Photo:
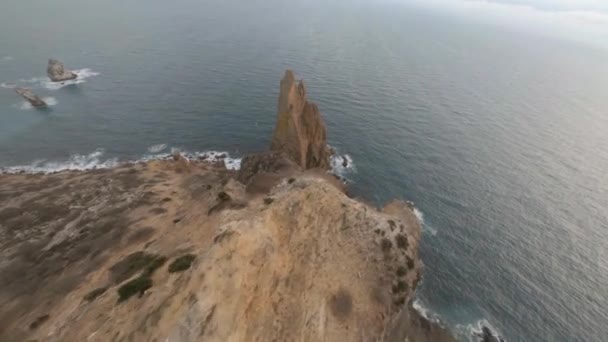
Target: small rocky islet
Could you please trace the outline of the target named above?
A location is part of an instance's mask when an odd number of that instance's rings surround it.
[[[79,76],[77,74],[65,68],[63,64],[59,61],[55,59],[49,59],[47,67],[47,75],[52,82],[62,82],[75,79]],[[31,89],[18,87],[14,91],[21,96],[31,104],[35,108],[43,108],[47,107],[47,103],[43,100],[37,95],[32,92]]]
[[[347,196],[347,186],[329,172],[332,151],[328,148],[326,127],[317,105],[308,101],[305,85],[288,70],[281,81],[276,125],[267,150],[244,157],[240,170],[228,170],[222,161],[191,160],[178,153],[167,159],[125,164],[109,169],[58,172],[51,174],[0,174],[0,304],[0,341],[155,341],[391,341],[433,342],[455,341],[445,328],[421,316],[411,305],[424,270],[418,252],[422,229],[410,202],[395,200],[378,209]]]

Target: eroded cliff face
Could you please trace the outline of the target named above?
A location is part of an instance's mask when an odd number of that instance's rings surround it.
[[[3,341],[23,341],[29,339],[44,341],[106,341],[110,340],[161,341],[353,341],[404,340],[394,326],[411,298],[422,271],[418,253],[420,227],[412,211],[404,202],[394,202],[378,210],[347,197],[339,187],[320,175],[299,171],[289,174],[265,194],[249,193],[233,172],[200,162],[181,163],[173,160],[130,165],[115,169],[84,172],[67,172],[50,175],[1,175],[0,195],[3,199],[0,211],[2,234],[0,300],[0,336]],[[120,288],[141,277],[150,279],[150,286],[121,302]],[[184,255],[193,255],[191,266],[179,272],[171,273],[169,265]],[[167,261],[148,274],[151,261],[161,259]],[[134,262],[133,257],[148,255],[148,261]]]
[[[303,154],[298,165],[284,148],[243,158],[241,171],[229,171],[221,164],[189,160],[178,154],[167,160],[123,165],[113,169],[40,175],[0,174],[0,341],[15,341],[387,341],[454,341],[445,330],[419,316],[409,305],[422,274],[422,263],[417,255],[421,228],[409,204],[395,200],[381,210],[347,197],[342,183],[325,171],[314,154]],[[302,86],[295,88],[299,95],[278,106],[307,106]],[[287,72],[283,86],[293,92],[293,74]],[[320,147],[327,148],[324,139],[318,139],[304,151]],[[322,121],[317,121],[319,137],[325,137]]]
[[[287,70],[280,84],[280,92],[278,102],[277,119],[270,150],[284,152],[301,167],[305,169],[316,168],[329,169],[329,161],[330,153],[327,146],[326,127],[316,104],[308,102],[306,90],[303,80],[297,83],[293,71]]]

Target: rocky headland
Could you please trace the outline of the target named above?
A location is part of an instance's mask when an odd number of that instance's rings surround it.
[[[379,209],[348,197],[343,182],[328,172],[330,152],[327,145],[326,129],[317,106],[307,101],[305,86],[289,70],[281,82],[276,125],[270,150],[244,157],[239,171],[228,170],[222,163],[190,160],[176,152],[170,159],[126,164],[115,168],[83,171],[65,171],[52,174],[1,174],[0,180],[0,341],[319,341],[455,341],[446,330],[420,316],[410,305],[424,270],[417,251],[422,231],[409,203],[396,200]]]

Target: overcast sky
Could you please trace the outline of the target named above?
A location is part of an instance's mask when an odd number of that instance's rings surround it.
[[[493,24],[513,27],[526,30],[532,29],[553,35],[588,43],[608,49],[608,0],[388,0],[409,3],[416,3],[422,6],[448,11],[485,21]]]
[[[533,7],[537,9],[555,11],[591,11],[608,12],[608,0],[485,0],[488,2],[516,5],[521,5]]]

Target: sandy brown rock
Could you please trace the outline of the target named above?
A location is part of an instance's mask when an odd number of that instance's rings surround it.
[[[266,194],[251,195],[232,172],[203,162],[189,162],[189,172],[182,172],[176,166],[180,159],[128,165],[116,169],[58,173],[50,175],[0,175],[0,329],[0,340],[89,341],[376,341],[389,338],[396,328],[410,323],[397,324],[410,300],[423,267],[417,255],[420,227],[413,213],[405,203],[395,201],[380,211],[349,198],[337,187],[314,173],[296,173],[294,178],[283,179]],[[133,297],[119,303],[117,291],[125,283],[140,276],[144,270],[116,278],[116,265],[137,251],[168,258],[167,263],[150,276],[152,287]],[[169,273],[167,265],[186,253],[196,256],[191,266],[183,272]]]
[[[63,64],[59,61],[54,59],[49,59],[47,69],[47,74],[51,81],[56,82],[60,82],[75,79],[77,78],[77,75],[73,72],[65,68]]]
[[[281,82],[278,103],[277,119],[270,150],[283,152],[304,169],[317,168],[329,169],[330,164],[330,154],[327,144],[326,127],[316,104],[308,102],[304,81],[297,83],[293,71],[287,70]]]
[[[46,107],[47,105],[41,98],[33,93],[30,89],[24,88],[17,88],[16,87],[15,92],[27,100],[33,107],[40,108]]]

